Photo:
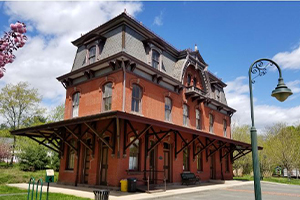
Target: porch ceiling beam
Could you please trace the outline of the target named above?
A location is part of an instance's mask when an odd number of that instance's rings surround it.
[[[82,140],[81,137],[80,137],[76,134],[70,129],[66,126],[64,126],[68,132],[69,132],[78,140],[87,148],[93,152],[93,149]]]
[[[95,129],[85,122],[84,124],[95,134],[98,138],[112,150],[113,150],[113,147],[103,138],[103,134],[106,130],[104,129],[101,133],[98,133]],[[106,129],[109,127],[107,125]],[[111,123],[113,121],[112,119]],[[109,125],[111,124],[110,122]]]
[[[252,151],[253,150],[244,149],[246,150],[243,150],[239,151],[239,153],[233,157],[233,161],[234,161],[246,155]],[[246,151],[248,152],[245,152]]]
[[[212,152],[210,154],[206,155],[207,159],[209,159],[207,158],[213,155],[219,150],[227,144],[220,141],[219,143],[219,147],[217,148]]]
[[[200,136],[198,135],[193,135],[193,139],[187,143],[177,152],[175,152],[175,155],[177,155],[186,148]]]
[[[222,159],[228,155],[229,154],[233,152],[234,152],[235,148],[231,148],[231,150],[229,147],[229,151],[227,147],[226,146],[227,152],[220,158]]]
[[[153,126],[151,125],[146,125],[146,126],[143,131],[139,134],[127,145],[126,144],[125,150],[131,146],[134,142],[143,136],[146,132],[147,131]]]
[[[186,146],[187,143],[183,137],[180,133],[180,132],[177,131],[177,133],[185,144]]]
[[[214,139],[212,140],[205,146],[197,152],[196,152],[194,156],[195,156],[202,152],[211,146],[216,140]]]
[[[51,140],[41,132],[39,130],[38,132],[46,139],[41,142],[44,142],[46,140],[54,146],[56,147],[54,148],[60,149],[57,145],[52,142],[52,140]]]
[[[58,153],[61,153],[61,151],[53,148],[53,147],[47,145],[38,140],[33,137],[29,136],[26,136],[29,138],[33,140],[41,145],[42,145]]]
[[[157,139],[159,140],[160,139],[157,134],[158,134],[154,129],[152,126],[151,129],[153,133],[151,134],[154,134]],[[148,135],[149,135],[149,134],[148,133]]]
[[[173,130],[171,130],[169,131],[162,136],[162,137],[157,140],[155,144],[148,149],[147,150],[147,154],[146,154],[147,156],[149,152],[151,152],[163,139]]]
[[[135,135],[137,138],[138,136],[138,135],[136,131],[133,127],[131,123],[129,122],[131,121],[127,121],[127,125],[128,123],[131,129]]]
[[[56,137],[58,137],[65,143],[75,151],[77,152],[77,148],[76,148],[65,139],[58,133],[56,131],[52,132],[56,135],[58,136]]]

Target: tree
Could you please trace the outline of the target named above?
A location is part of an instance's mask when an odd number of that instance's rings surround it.
[[[14,61],[15,57],[13,53],[13,51],[23,47],[27,39],[28,38],[24,35],[26,32],[26,26],[24,23],[18,22],[10,25],[11,30],[9,32],[5,32],[3,37],[1,38],[0,39],[0,80],[4,75],[5,69],[5,65]]]
[[[21,151],[17,154],[20,159],[20,169],[24,171],[33,171],[38,170],[45,169],[49,163],[49,158],[48,154],[49,150],[45,147],[40,145],[35,142],[23,137],[21,140],[21,137],[18,144]]]
[[[10,145],[6,142],[5,141],[4,139],[0,139],[0,161],[4,160],[5,159],[9,159],[11,155]]]
[[[62,104],[55,107],[55,108],[51,110],[49,116],[47,117],[47,121],[48,123],[53,122],[60,121],[64,119],[64,112],[65,106],[66,105]]]
[[[235,140],[241,141],[246,143],[250,143],[251,140],[250,135],[250,128],[248,125],[245,125],[241,126],[233,126],[232,131],[232,138]],[[243,174],[250,174],[250,173],[252,169],[252,161],[251,154],[247,154],[247,155],[240,158],[238,160],[234,161],[233,168],[233,169],[237,171],[237,170],[241,169],[243,170]]]
[[[297,168],[299,164],[300,148],[299,129],[292,126],[287,126],[284,124],[275,124],[275,125],[267,129],[265,146],[266,156],[272,159],[273,167],[280,166],[287,169],[289,173],[293,168]]]
[[[39,104],[42,98],[38,93],[37,89],[29,88],[29,84],[26,82],[20,82],[15,85],[11,84],[7,84],[6,86],[1,89],[0,98],[0,113],[6,120],[7,124],[11,130],[15,130],[24,127],[24,122],[33,116],[38,116],[43,114],[43,109],[39,108]],[[16,143],[16,137],[14,137],[14,141],[12,151],[12,156],[11,163],[12,165],[14,155],[14,151]]]

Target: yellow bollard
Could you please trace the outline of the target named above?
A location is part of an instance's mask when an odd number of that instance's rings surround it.
[[[128,186],[127,179],[123,179],[120,181],[121,185],[121,191],[123,192],[127,192]]]

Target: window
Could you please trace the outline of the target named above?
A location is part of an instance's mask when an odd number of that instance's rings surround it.
[[[73,94],[72,101],[72,117],[78,117],[79,109],[79,98],[80,94],[79,92],[75,92],[77,93]]]
[[[196,129],[199,129],[200,131],[201,127],[201,119],[200,115],[201,113],[199,109],[196,109]]]
[[[112,84],[111,82],[109,83],[105,84],[103,88],[103,111],[107,111],[111,110],[112,98]]]
[[[139,156],[139,140],[137,139],[129,148],[130,153],[129,154],[129,170],[138,170]],[[136,137],[131,137],[130,140],[130,142],[134,140],[135,138]]]
[[[131,110],[134,112],[140,112],[140,108],[142,93],[141,89],[138,85],[134,84],[133,83],[132,96],[132,103]]]
[[[188,126],[189,114],[189,110],[187,105],[185,103],[183,106],[183,124],[184,126]]]
[[[153,50],[152,51],[152,67],[156,69],[160,68],[159,67],[159,59],[160,55],[157,51]]]
[[[69,145],[67,148],[68,153],[67,154],[68,158],[67,156],[67,165],[66,169],[68,170],[72,170],[74,169],[75,157],[75,153],[74,149],[72,149]],[[74,148],[75,146],[75,140],[71,140],[70,143]]]
[[[189,149],[186,147],[183,151],[183,171],[188,171],[189,169]]]
[[[209,132],[212,133],[214,132],[213,127],[214,122],[214,118],[212,114],[209,114]]]
[[[223,133],[224,137],[227,137],[227,124],[226,120],[223,120]]]
[[[193,79],[193,86],[196,87],[197,83],[197,78],[195,76]]]
[[[95,62],[96,58],[96,46],[94,46],[90,48],[89,51],[89,64],[91,64]]]
[[[215,99],[219,101],[220,101],[220,93],[219,89],[215,89]]]
[[[229,172],[229,153],[226,157],[225,155],[225,171],[228,172]]]
[[[189,87],[191,83],[191,75],[189,73],[187,76],[187,86]]]
[[[166,97],[165,98],[165,120],[167,121],[171,121],[171,114],[172,104],[172,100],[170,98]]]
[[[199,171],[203,171],[203,158],[202,153],[204,152],[202,152],[198,154],[197,157],[197,170]],[[200,150],[200,147],[197,147],[197,152],[201,151]]]

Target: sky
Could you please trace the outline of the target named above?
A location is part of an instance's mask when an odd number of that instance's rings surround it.
[[[0,89],[9,83],[15,84],[20,81],[28,81],[32,87],[37,88],[43,97],[42,105],[50,110],[60,104],[64,103],[65,95],[65,90],[56,77],[70,72],[77,48],[70,43],[81,35],[102,24],[121,13],[124,9],[147,27],[179,50],[193,48],[197,44],[200,53],[208,65],[208,69],[227,84],[225,91],[228,105],[237,110],[232,119],[232,123],[239,125],[250,125],[250,110],[248,76],[249,67],[256,60],[262,58],[272,59],[278,63],[281,68],[285,82],[292,90],[294,94],[284,102],[279,102],[270,95],[277,85],[278,73],[276,69],[270,67],[265,76],[257,78],[253,86],[255,122],[259,131],[263,131],[267,127],[279,122],[295,125],[300,123],[300,11],[300,2],[131,2],[63,2],[0,2],[0,32],[8,31],[10,24],[19,21],[24,22],[28,29],[27,35],[28,41],[25,46],[16,52],[16,60],[11,64],[6,65],[6,73],[0,81]]]

